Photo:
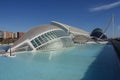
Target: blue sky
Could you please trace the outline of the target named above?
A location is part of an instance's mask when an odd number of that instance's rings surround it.
[[[22,31],[27,31],[30,29],[39,25],[45,24],[49,24],[52,21],[56,21],[73,26],[80,28],[89,32],[90,32],[97,27],[104,29],[105,27],[108,23],[113,13],[115,16],[115,31],[116,36],[120,36],[120,0],[0,0],[0,30],[13,31],[13,32]],[[110,31],[108,35],[112,33]],[[111,28],[112,29],[111,27],[109,30],[109,32]]]

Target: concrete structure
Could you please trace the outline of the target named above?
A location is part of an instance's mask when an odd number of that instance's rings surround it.
[[[120,41],[118,40],[110,39],[112,40],[110,40],[116,52],[119,59],[120,61]]]
[[[54,21],[52,21],[51,25],[55,25],[61,28],[67,32],[72,36],[80,35],[83,36],[89,37],[89,33],[88,32],[81,29],[70,26],[65,24]]]
[[[72,27],[58,22],[53,21],[50,25],[45,25],[36,27],[30,30],[23,35],[19,40],[15,42],[11,49],[12,52],[30,51],[43,50],[59,50],[57,49],[72,47],[74,44],[72,40],[72,38],[74,35],[78,35],[85,36],[89,37],[89,36],[88,32],[87,32],[83,30]]]
[[[17,37],[18,39],[22,37],[24,34],[24,32],[17,32]]]
[[[0,38],[3,39],[4,37],[4,31],[0,30]]]

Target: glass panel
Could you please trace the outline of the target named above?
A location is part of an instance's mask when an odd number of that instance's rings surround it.
[[[52,40],[53,39],[50,34],[48,31],[47,36],[49,36],[50,40]]]
[[[55,33],[57,37],[59,37],[58,32],[58,30],[54,31],[54,33]]]
[[[41,44],[37,38],[34,39],[38,45],[42,45]]]
[[[54,37],[49,31],[48,35],[53,39],[54,39]]]
[[[52,37],[53,35],[53,40],[56,36],[51,32],[50,33]]]
[[[35,47],[36,49],[37,45],[34,41],[33,39],[31,42],[34,47]]]
[[[51,40],[50,36],[46,35],[48,34],[46,33],[44,34],[48,41]]]
[[[15,49],[15,52],[24,51],[29,51],[33,50],[31,46],[27,43],[25,43]]]
[[[58,37],[56,31],[53,31],[54,35],[55,33],[56,39]]]
[[[49,40],[47,36],[44,35],[46,34],[43,35],[45,40],[46,40],[47,43]]]
[[[47,40],[42,34],[41,36],[42,40],[45,42],[47,42]]]
[[[51,32],[54,37],[57,38],[56,33],[55,35],[54,31]]]
[[[42,43],[43,45],[44,42],[41,37],[40,35],[38,38]]]
[[[43,43],[39,40],[38,36],[37,39],[40,43],[41,44]]]

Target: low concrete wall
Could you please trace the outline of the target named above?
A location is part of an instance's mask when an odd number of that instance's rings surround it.
[[[115,40],[111,40],[113,46],[118,56],[118,57],[120,61],[120,41]]]

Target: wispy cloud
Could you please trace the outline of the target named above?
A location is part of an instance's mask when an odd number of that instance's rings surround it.
[[[119,2],[115,2],[110,4],[103,5],[98,7],[90,8],[90,11],[94,12],[95,11],[107,10],[112,8],[120,6],[120,1],[117,1]]]

